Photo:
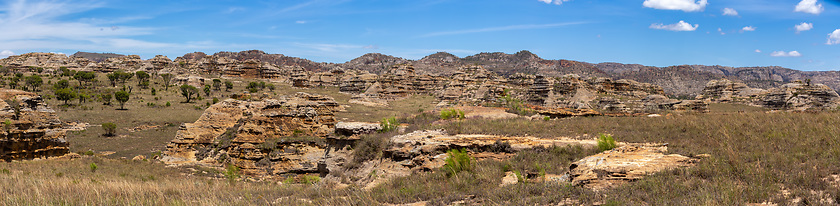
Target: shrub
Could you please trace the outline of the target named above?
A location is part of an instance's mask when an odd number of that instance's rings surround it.
[[[601,151],[605,151],[610,150],[616,147],[616,142],[612,136],[613,135],[605,134],[600,134],[598,139],[597,142],[598,149]]]
[[[229,164],[226,168],[226,169],[223,173],[223,174],[228,181],[232,184],[233,183],[240,177],[240,168],[239,168],[232,164]]]
[[[380,125],[381,127],[380,132],[387,132],[395,130],[399,125],[399,123],[394,116],[390,118],[384,118],[381,120],[380,121]]]
[[[450,119],[456,119],[460,120],[465,118],[464,112],[461,110],[453,109],[449,109],[451,110],[442,110],[440,114],[441,119],[447,120]]]
[[[448,156],[445,160],[445,164],[442,168],[447,174],[449,176],[455,175],[462,171],[471,171],[472,167],[471,163],[472,159],[471,158],[465,149],[452,149],[447,152]]]
[[[99,167],[95,164],[97,163],[91,163],[89,166],[91,172],[95,172],[98,168]]]
[[[109,123],[104,123],[101,125],[103,129],[105,132],[104,136],[114,136],[116,129],[116,124],[111,122],[107,122]]]
[[[318,183],[321,179],[319,176],[313,175],[304,175],[303,178],[302,183],[305,184],[314,184]]]
[[[171,106],[171,103],[167,101],[165,105],[167,107]]]
[[[382,150],[388,146],[390,133],[378,133],[374,134],[370,134],[361,136],[360,140],[356,142],[353,148],[352,154],[353,158],[349,164],[345,164],[345,168],[355,168],[361,165],[361,163],[370,160],[381,157],[382,153]]]
[[[212,99],[212,104],[215,104],[219,102],[219,99],[215,97]]]

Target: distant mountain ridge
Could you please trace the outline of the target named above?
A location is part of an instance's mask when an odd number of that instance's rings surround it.
[[[555,77],[573,74],[586,78],[595,77],[609,77],[615,79],[629,79],[661,86],[667,94],[690,98],[700,93],[708,81],[724,78],[742,82],[752,87],[765,89],[796,81],[810,80],[814,83],[824,84],[835,90],[840,89],[840,71],[801,71],[777,66],[761,67],[737,67],[697,65],[683,65],[660,67],[609,62],[596,64],[570,60],[546,60],[529,51],[525,50],[510,54],[499,52],[485,52],[461,58],[447,52],[438,52],[424,57],[418,60],[412,60],[379,53],[369,53],[343,63],[327,63],[317,62],[302,58],[286,56],[282,54],[270,54],[257,50],[250,50],[238,52],[218,52],[212,55],[241,61],[254,59],[280,66],[298,66],[310,71],[327,71],[335,69],[356,69],[378,74],[385,72],[392,64],[412,64],[418,73],[445,75],[454,74],[460,67],[479,65],[500,75],[507,76],[519,73]],[[108,58],[126,56],[120,54],[78,52],[71,57],[82,57],[99,62]],[[187,53],[178,59],[198,59],[209,55],[201,52]]]

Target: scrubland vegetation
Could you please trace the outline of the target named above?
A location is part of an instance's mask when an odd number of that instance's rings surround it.
[[[622,142],[668,143],[669,152],[694,157],[703,157],[696,166],[662,172],[616,188],[598,191],[575,186],[538,181],[539,177],[549,174],[560,175],[567,171],[570,163],[588,155],[597,153],[600,149],[576,146],[539,148],[520,152],[509,160],[464,160],[458,151],[450,153],[451,165],[437,170],[394,179],[367,191],[356,185],[332,189],[336,182],[322,181],[312,184],[285,184],[274,182],[251,181],[246,177],[230,178],[234,173],[206,168],[170,168],[154,161],[135,161],[118,158],[139,155],[155,156],[173,138],[180,124],[195,121],[213,98],[224,100],[233,92],[250,90],[248,82],[234,80],[230,89],[216,88],[207,93],[196,92],[200,97],[187,102],[176,88],[164,88],[162,77],[151,77],[148,89],[136,85],[122,111],[118,105],[110,105],[103,97],[123,89],[117,84],[113,84],[101,73],[94,81],[81,81],[64,76],[41,76],[45,85],[27,85],[28,89],[44,95],[63,121],[90,123],[94,127],[113,122],[116,128],[111,137],[98,128],[68,134],[71,151],[88,155],[76,160],[44,160],[0,163],[0,201],[9,205],[244,205],[254,204],[307,205],[367,205],[407,203],[426,201],[431,204],[449,204],[458,201],[468,204],[507,205],[583,204],[634,205],[738,205],[767,202],[816,205],[840,202],[840,113],[831,111],[816,113],[769,112],[753,107],[733,105],[712,105],[710,113],[675,113],[658,117],[584,117],[546,120],[525,118],[497,120],[475,119],[439,120],[443,117],[464,116],[458,112],[434,113],[434,97],[419,95],[393,102],[389,108],[378,109],[352,104],[336,116],[341,120],[376,122],[385,118],[383,124],[406,123],[409,131],[424,129],[443,129],[469,134],[525,135],[551,138],[561,136],[593,140],[606,133]],[[396,132],[367,135],[354,146],[354,156],[366,160],[380,158],[380,149],[388,143],[384,138]],[[296,89],[278,83],[274,91],[260,90],[274,96],[301,91],[332,96],[342,105],[347,104],[350,96],[329,88]],[[89,96],[86,100],[56,98],[56,91],[65,88],[50,85],[69,79],[68,86]],[[517,184],[499,187],[505,172],[515,172],[522,181]],[[115,154],[102,154],[108,150]]]

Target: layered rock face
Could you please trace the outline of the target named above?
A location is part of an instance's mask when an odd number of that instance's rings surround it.
[[[232,164],[242,168],[246,174],[257,175],[279,175],[295,173],[319,173],[318,162],[326,153],[325,137],[334,132],[335,125],[334,112],[338,109],[338,105],[332,98],[301,93],[291,96],[284,96],[277,99],[269,99],[253,102],[229,99],[213,105],[195,122],[182,125],[175,138],[168,146],[163,160],[170,164],[201,164],[217,166],[224,164]]]
[[[827,86],[820,84],[814,84],[798,82],[785,84],[780,87],[766,90],[751,88],[742,83],[724,79],[720,80],[713,80],[706,84],[703,94],[697,96],[696,99],[716,103],[737,103],[763,107],[776,110],[796,110],[800,111],[811,110],[836,109],[840,104],[840,96],[832,89]]]
[[[18,160],[53,157],[63,155],[69,153],[69,145],[65,140],[65,131],[61,128],[62,123],[57,117],[54,110],[48,108],[37,94],[18,90],[0,89],[0,110],[0,120],[7,122],[0,125],[3,129],[0,133],[0,159],[5,161]]]
[[[707,112],[707,105],[700,101],[692,101],[676,100],[665,97],[662,89],[655,85],[628,80],[614,80],[606,78],[595,78],[583,79],[575,75],[568,75],[560,78],[553,78],[537,76],[528,89],[526,98],[528,103],[539,106],[537,110],[545,115],[554,116],[570,116],[591,115],[595,113],[634,113],[655,112],[661,110],[696,111]]]

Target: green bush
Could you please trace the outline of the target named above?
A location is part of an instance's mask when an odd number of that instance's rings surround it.
[[[97,163],[92,163],[89,165],[89,169],[90,167],[91,172],[95,172],[98,168],[99,167],[95,164]]]
[[[597,145],[599,150],[601,151],[605,151],[610,150],[616,148],[616,142],[612,136],[613,135],[605,134],[600,134],[600,135],[597,141]]]
[[[384,118],[381,120],[380,121],[380,125],[381,127],[380,132],[387,132],[395,130],[399,126],[399,122],[398,121],[395,117],[390,117],[392,118]]]
[[[226,169],[223,173],[223,174],[228,181],[232,184],[233,183],[239,178],[240,178],[240,168],[239,168],[232,164],[229,164],[226,168]]]
[[[466,150],[462,149],[458,150],[459,149],[452,149],[447,152],[448,156],[445,160],[445,164],[442,168],[447,174],[449,176],[455,175],[462,171],[472,171],[472,160]]]
[[[441,119],[445,120],[452,119],[456,119],[460,120],[465,118],[465,115],[463,111],[461,110],[453,109],[449,109],[451,110],[442,110],[440,113],[440,115]]]
[[[114,136],[116,129],[116,125],[115,123],[107,122],[108,123],[104,123],[101,125],[103,129],[105,132],[104,136]]]

